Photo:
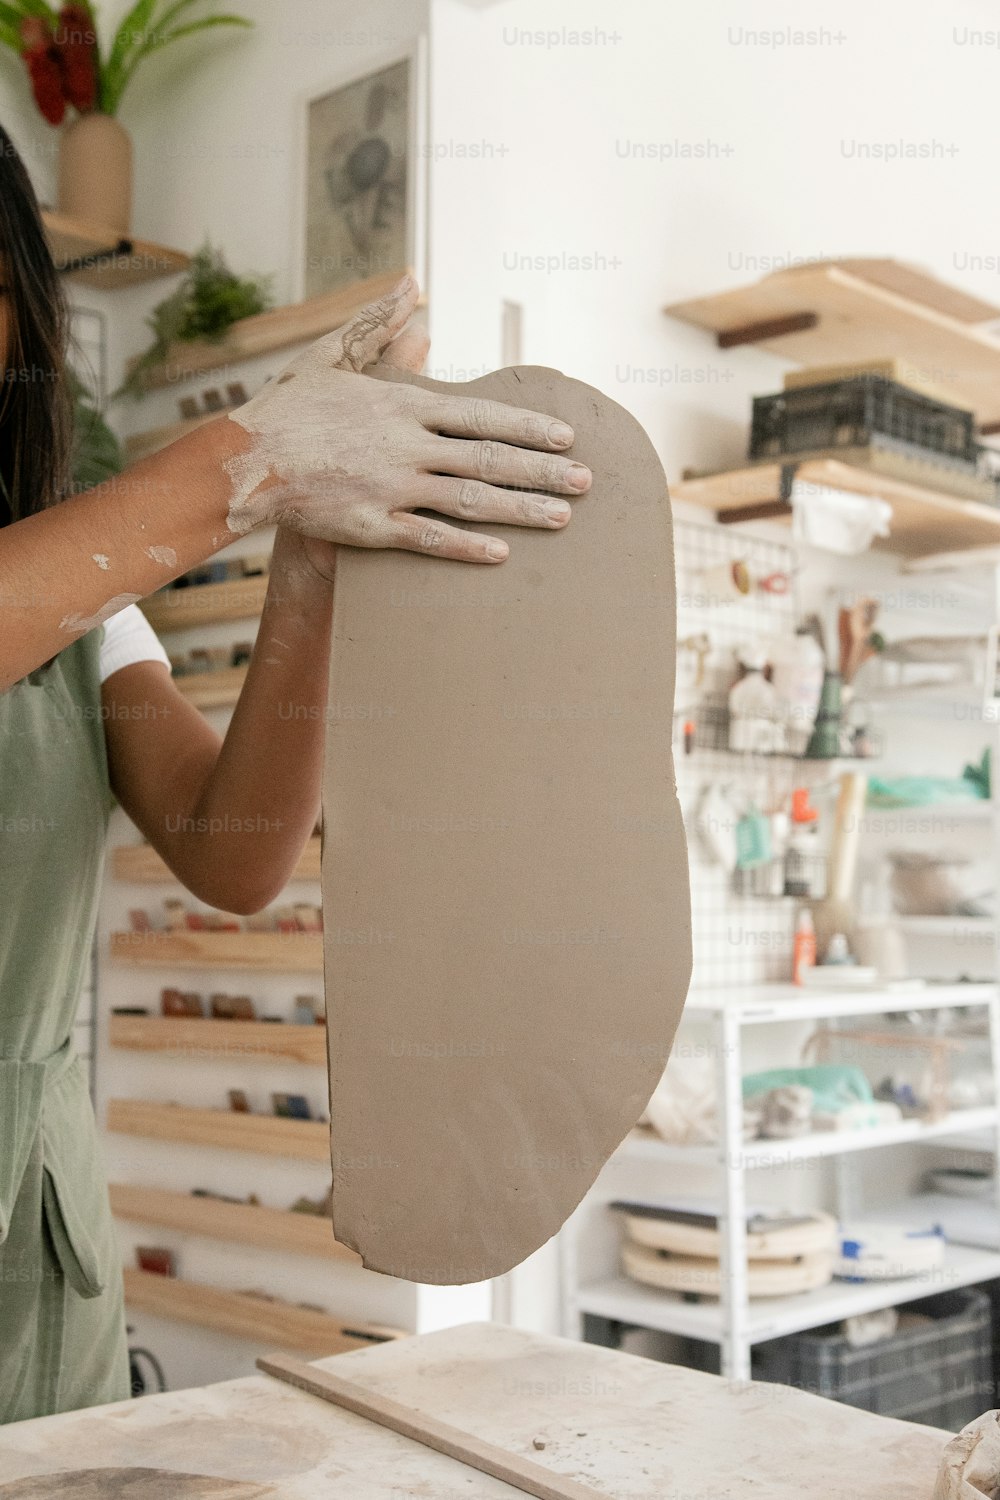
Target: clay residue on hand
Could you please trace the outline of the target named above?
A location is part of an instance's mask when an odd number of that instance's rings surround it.
[[[128,606],[137,603],[141,596],[132,593],[114,596],[92,616],[88,618],[76,613],[63,617],[59,625],[60,630],[82,635],[97,627]]]

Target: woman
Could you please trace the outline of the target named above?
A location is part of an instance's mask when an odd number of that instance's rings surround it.
[[[411,279],[311,347],[234,416],[222,416],[87,494],[68,495],[69,409],[64,363],[65,308],[28,177],[7,135],[0,129],[0,341],[5,378],[0,403],[0,1330],[0,1421],[12,1421],[122,1398],[129,1394],[120,1272],[84,1071],[72,1053],[71,1028],[94,928],[107,816],[114,797],[193,895],[228,912],[253,913],[275,898],[289,878],[317,816],[336,544],[402,548],[471,563],[502,562],[507,544],[414,511],[488,522],[560,527],[569,516],[567,503],[545,497],[586,490],[590,474],[557,453],[572,442],[571,430],[539,414],[371,379],[360,372],[377,360],[419,369],[427,344],[408,324],[417,293]],[[248,677],[223,741],[174,688],[164,653],[134,603],[256,526],[277,525],[267,597]],[[277,712],[286,704],[310,706],[306,715]]]

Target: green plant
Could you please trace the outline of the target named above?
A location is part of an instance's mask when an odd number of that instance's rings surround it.
[[[234,322],[261,312],[271,306],[270,278],[254,275],[239,277],[229,270],[222,253],[207,242],[194,256],[188,270],[174,291],[153,309],[146,321],[153,334],[153,343],[138,359],[115,395],[129,394],[138,399],[144,394],[146,372],[164,359],[174,342],[204,339],[219,342]]]
[[[231,13],[181,19],[204,0],[137,0],[122,19],[108,48],[102,49],[92,0],[55,7],[42,0],[0,0],[0,42],[22,57],[28,70],[35,99],[44,118],[54,125],[60,125],[69,106],[81,113],[99,112],[114,116],[139,65],[151,54],[188,35],[221,26],[251,27],[251,20]]]

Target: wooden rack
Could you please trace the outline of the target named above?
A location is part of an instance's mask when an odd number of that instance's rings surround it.
[[[792,480],[821,489],[830,488],[881,498],[893,508],[890,536],[874,545],[911,557],[933,554],[942,551],[1000,544],[1000,508],[961,498],[831,458],[798,460],[791,456],[786,464],[770,463],[686,478],[670,486],[673,500],[694,504],[712,511],[720,522],[739,523],[757,519],[791,520],[792,508],[787,497]]]
[[[140,607],[154,630],[163,633],[213,624],[255,618],[261,614],[269,581],[265,574],[182,588],[169,588],[158,591],[140,602]],[[180,687],[189,680],[181,676],[175,679]]]
[[[248,666],[241,666],[200,673],[181,674],[174,677],[175,686],[193,706],[202,709],[228,707],[236,703],[247,676]]]
[[[71,277],[73,281],[93,289],[113,291],[184,271],[190,264],[190,256],[180,251],[120,233],[116,230],[46,209],[42,215],[49,247],[58,270]]]
[[[353,1322],[275,1299],[226,1290],[126,1267],[124,1273],[126,1305],[156,1316],[208,1328],[249,1340],[261,1347],[275,1347],[307,1352],[317,1358],[352,1350],[404,1336],[400,1330]]]
[[[160,884],[176,882],[176,878],[161,857],[150,844],[142,843],[134,845],[119,846],[114,849],[112,855],[112,870],[116,879],[141,884]],[[290,879],[297,881],[316,881],[320,880],[321,860],[321,841],[319,836],[314,836],[308,842]]]
[[[322,933],[241,931],[237,932],[169,930],[145,932],[114,932],[109,937],[109,954],[114,961],[145,967],[219,968],[284,973],[321,973],[323,968]]]
[[[825,364],[878,359],[890,354],[936,373],[934,382],[948,386],[959,403],[972,408],[981,424],[1000,421],[1000,341],[989,327],[1000,318],[1000,310],[905,264],[883,259],[820,262],[774,272],[752,285],[673,304],[664,309],[671,315],[714,333],[721,348],[752,344],[799,364]]]
[[[149,1016],[111,1015],[109,1038],[111,1046],[128,1050],[166,1053],[189,1060],[202,1057],[218,1057],[245,1060],[284,1058],[312,1065],[325,1065],[327,1060],[326,1027],[320,1024],[310,1026],[291,1023]]]
[[[152,1225],[222,1241],[361,1265],[360,1255],[334,1240],[330,1219],[325,1216],[277,1210],[261,1206],[235,1203],[162,1189],[113,1183],[109,1189],[112,1212],[118,1219]]]
[[[330,1163],[330,1133],[328,1124],[317,1121],[304,1121],[269,1115],[257,1115],[233,1111],[192,1108],[175,1104],[129,1099],[112,1099],[108,1101],[107,1128],[114,1133],[300,1160]]]
[[[388,293],[400,280],[401,272],[387,272],[309,299],[265,312],[236,322],[221,341],[188,341],[175,344],[163,362],[146,371],[142,382],[147,389],[164,387],[299,343],[313,340],[345,323],[367,303]]]

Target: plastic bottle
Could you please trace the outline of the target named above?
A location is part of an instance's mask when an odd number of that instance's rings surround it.
[[[824,868],[819,852],[818,810],[809,804],[809,792],[807,788],[797,788],[792,792],[791,807],[791,825],[786,846],[784,873],[784,891],[786,895],[802,898],[817,899],[825,895],[823,874]]]
[[[784,720],[787,751],[795,755],[804,754],[815,723],[822,689],[825,667],[824,653],[812,633],[807,628],[800,628],[794,635],[775,637],[769,644],[768,653],[772,668],[771,680],[778,702],[778,709]]]
[[[805,983],[805,971],[814,967],[816,962],[816,936],[811,911],[804,907],[799,912],[796,924],[793,947],[793,981],[797,986]]]
[[[741,752],[768,753],[781,748],[776,742],[780,728],[778,697],[773,686],[762,674],[768,661],[765,648],[753,643],[749,643],[739,651],[738,659],[745,672],[729,691],[729,749]]]

